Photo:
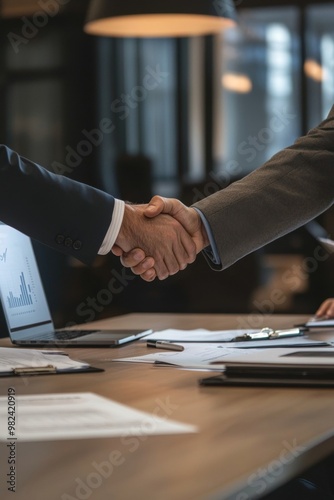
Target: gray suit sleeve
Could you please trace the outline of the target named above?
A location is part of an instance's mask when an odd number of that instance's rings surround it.
[[[5,146],[0,145],[0,220],[39,241],[53,248],[66,254],[71,255],[88,264],[93,261],[96,256],[111,222],[114,206],[114,198],[106,193],[92,187],[52,173],[29,160],[20,156]]]
[[[210,266],[220,270],[228,267],[244,256],[306,223],[330,207],[334,199],[334,105],[326,120],[292,145],[278,153],[261,167],[241,180],[193,205],[205,215],[213,231],[221,260],[221,266]]]

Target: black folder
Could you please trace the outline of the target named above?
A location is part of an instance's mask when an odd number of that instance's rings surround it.
[[[310,366],[306,368],[301,366],[279,366],[275,365],[263,367],[259,366],[249,366],[245,365],[241,368],[240,365],[233,366],[232,364],[227,366],[225,371],[221,374],[201,379],[199,383],[206,386],[255,386],[266,387],[264,386],[277,387],[334,387],[334,367],[326,367]]]

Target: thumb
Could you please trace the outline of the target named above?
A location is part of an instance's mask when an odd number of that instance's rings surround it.
[[[123,251],[119,246],[115,244],[116,245],[113,245],[112,249],[112,253],[116,256],[120,257],[122,256],[124,252]]]
[[[160,196],[154,196],[150,201],[148,205],[144,211],[144,215],[149,218],[153,218],[165,211],[165,199]]]

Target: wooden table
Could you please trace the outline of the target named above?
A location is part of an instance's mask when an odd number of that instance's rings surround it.
[[[162,416],[199,427],[199,433],[161,436],[91,439],[29,443],[17,442],[17,490],[15,494],[7,492],[5,473],[7,456],[6,444],[1,442],[0,457],[0,499],[69,500],[78,499],[111,500],[191,500],[214,499],[245,500],[266,494],[298,473],[334,451],[334,389],[282,388],[224,388],[199,386],[198,378],[208,375],[200,372],[127,363],[112,363],[111,358],[151,353],[144,345],[133,344],[116,349],[67,349],[71,357],[105,368],[103,373],[39,376],[22,379],[5,378],[0,380],[0,395],[6,395],[9,386],[14,386],[17,394],[32,394],[66,392],[92,392],[149,413],[157,411]],[[102,326],[117,328],[152,328],[156,330],[171,327],[185,329],[202,327],[214,330],[249,326],[256,328],[269,324],[275,328],[284,328],[303,321],[305,317],[279,316],[265,317],[261,316],[157,314],[132,314],[98,322]],[[115,450],[121,453],[122,464],[114,467],[109,477],[97,476],[95,465],[110,461]],[[1,341],[0,346],[10,346],[8,339]]]

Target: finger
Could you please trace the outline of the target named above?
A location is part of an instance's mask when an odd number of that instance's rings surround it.
[[[178,260],[181,269],[185,268],[187,264],[193,263],[196,259],[197,254],[197,250],[196,245],[194,241],[189,235],[186,231],[182,230],[181,235],[181,243],[185,253],[186,257],[186,262]]]
[[[168,198],[164,198],[159,196],[155,196],[151,201],[154,200],[154,204],[147,207],[145,211],[145,216],[149,217],[153,217],[161,213],[169,215],[178,221],[185,229],[191,235],[197,231],[201,228],[201,222],[200,217],[198,213],[195,209],[187,207],[183,203],[176,199]]]
[[[112,248],[112,253],[116,256],[121,257],[123,255],[123,251],[118,245],[114,245]]]
[[[178,265],[178,270],[170,271],[171,274],[175,274],[179,270],[184,270],[188,264],[192,263],[196,258],[196,247],[194,243],[190,237],[189,237],[186,232],[180,238],[180,240],[173,244],[173,254],[176,261]],[[171,260],[168,261],[168,266],[170,266]]]
[[[326,316],[330,307],[331,303],[334,300],[332,299],[328,299],[324,301],[319,308],[316,313],[316,317]]]
[[[326,310],[323,305],[323,303],[318,309],[315,314],[314,317],[317,318],[324,317],[325,315],[325,310]]]
[[[162,213],[170,215],[175,218],[182,210],[188,208],[184,205],[178,200],[174,198],[164,198],[161,196],[154,196],[148,205],[144,212],[147,217],[154,217]]]
[[[171,255],[165,260],[165,257],[163,258],[159,256],[158,255],[155,259],[155,263],[154,268],[158,279],[161,280],[165,280],[171,273],[175,274],[175,267],[178,266],[175,257],[173,262],[173,257],[172,253],[168,251]],[[175,261],[174,266],[173,263],[174,261]]]
[[[334,304],[332,303],[328,309],[326,315],[329,318],[334,318]]]
[[[123,252],[120,259],[123,266],[131,268],[134,267],[145,260],[146,258],[145,253],[142,249],[137,248],[127,252]]]
[[[147,207],[144,211],[145,216],[151,218],[155,217],[164,211],[165,204],[164,202],[164,198],[163,198],[159,196],[154,196],[150,201]]]
[[[144,281],[151,282],[157,277],[155,269],[152,268],[144,273],[140,276]]]
[[[171,247],[163,257],[161,261],[156,260],[155,265],[155,269],[157,276],[159,280],[164,280],[170,276],[176,274],[180,269],[178,262],[173,253],[172,249]]]
[[[170,198],[165,198],[157,195],[152,198],[150,202],[144,211],[145,216],[152,218],[162,213],[171,215],[179,220],[181,217],[187,223],[187,212],[188,208],[183,203],[176,199]]]
[[[141,275],[140,276],[144,274],[148,271],[152,269],[154,269],[155,263],[154,259],[152,257],[148,257],[139,263],[139,264],[131,266],[128,265],[129,261],[124,259],[124,264],[122,261],[122,264],[126,267],[131,267],[132,272],[137,275]],[[156,275],[155,271],[154,272]]]
[[[321,316],[329,318],[333,318],[334,316],[334,299],[332,298],[330,298],[325,301],[322,314],[321,315]]]
[[[169,234],[167,240],[171,243],[164,248],[163,260],[170,276],[186,268],[187,264],[193,262],[196,257],[196,246],[192,239],[181,225],[170,217],[166,219],[166,229],[168,226]],[[161,275],[157,260],[155,267],[159,279],[165,279]]]
[[[196,247],[195,243],[192,238],[183,227],[182,225],[174,220],[170,226],[173,232],[170,240],[172,244],[172,248],[173,254],[179,266],[180,270],[186,269],[187,264],[193,263],[196,258]]]

